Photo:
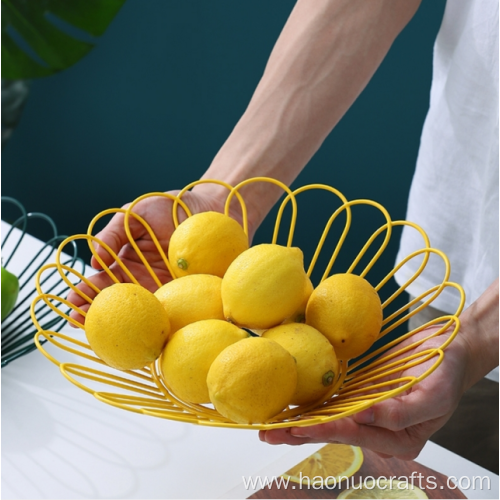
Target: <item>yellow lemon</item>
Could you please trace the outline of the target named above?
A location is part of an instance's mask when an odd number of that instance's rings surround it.
[[[206,379],[210,366],[220,352],[230,345],[250,336],[247,332],[225,321],[214,319],[209,319],[190,324],[175,332],[169,340],[160,358],[161,373],[166,384],[176,396],[185,401],[193,403],[210,403]]]
[[[168,259],[177,277],[195,274],[210,274],[223,277],[228,267],[237,256],[249,247],[248,238],[240,224],[229,216],[216,212],[202,212],[189,217],[178,226],[171,236],[168,251]]]
[[[227,320],[252,329],[266,329],[281,323],[298,309],[304,298],[305,281],[308,279],[303,266],[303,254],[299,248],[291,248],[273,244],[261,244],[250,248],[237,257],[229,267],[223,279],[221,289],[224,313]]]
[[[314,289],[311,279],[307,278],[305,284],[304,293],[302,302],[299,307],[290,317],[286,319],[284,323],[305,323],[305,314],[308,301]]]
[[[338,495],[337,499],[429,499],[424,491],[409,482],[397,480],[393,480],[384,478],[378,478],[375,480],[371,479],[363,482],[354,488],[348,489],[343,491]]]
[[[380,333],[383,316],[379,295],[367,280],[354,274],[335,274],[323,281],[313,292],[308,302],[306,310],[306,323],[314,327],[326,336],[332,344],[339,359],[346,360],[357,357],[369,349]]]
[[[224,319],[221,295],[221,285],[222,279],[217,276],[200,274],[182,277],[174,280],[164,285],[155,292],[155,295],[163,305],[169,317],[171,326],[171,334],[188,324],[205,319]]]
[[[315,486],[315,480],[322,485],[338,485],[343,478],[348,478],[359,470],[363,462],[364,458],[361,448],[349,445],[341,444],[328,444],[320,449],[286,472],[283,476],[293,482],[304,484],[308,486]]]
[[[274,341],[260,337],[251,337],[236,343],[223,350],[211,365],[207,378],[207,383],[211,402],[220,414],[236,423],[249,424],[265,422],[278,414],[289,405],[296,388],[297,380],[297,371],[295,359],[282,347]]]
[[[288,323],[267,330],[262,336],[278,343],[288,351],[296,359],[298,377],[296,390],[290,404],[299,405],[310,403],[319,399],[329,391],[339,375],[339,365],[333,347],[326,337],[313,327],[299,323]]]
[[[85,320],[85,332],[90,345],[94,352],[98,356],[110,366],[121,370],[140,369],[154,361],[159,357],[170,333],[170,324],[166,311],[155,295],[139,285],[123,283],[119,283],[103,289],[94,299],[87,313]]]

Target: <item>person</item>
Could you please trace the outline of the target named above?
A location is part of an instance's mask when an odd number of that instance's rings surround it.
[[[498,42],[494,58],[494,27],[498,28],[498,3],[487,0],[463,0],[448,3],[435,51],[434,81],[428,118],[425,124],[420,152],[409,204],[409,216],[416,222],[431,229],[433,246],[451,254],[452,270],[464,246],[468,257],[458,265],[457,283],[466,274],[466,287],[473,290],[472,300],[462,314],[459,334],[447,349],[443,364],[406,394],[380,403],[356,415],[320,425],[260,431],[260,439],[268,443],[294,445],[313,442],[341,442],[367,447],[384,457],[415,458],[431,435],[450,418],[464,393],[498,364],[498,234],[498,190],[495,205],[494,188],[498,188],[498,78]],[[222,180],[233,186],[250,177],[267,176],[291,184],[368,83],[398,35],[417,11],[421,0],[316,0],[298,0],[293,9],[272,51],[264,72],[247,108],[202,178]],[[142,266],[123,229],[123,214],[117,214],[97,236],[115,252],[146,287],[155,290],[156,286]],[[173,228],[171,221],[172,200],[153,196],[138,203],[133,210],[148,221],[163,248],[167,248]],[[271,183],[246,185],[241,192],[248,206],[250,238],[283,192]],[[207,183],[196,186],[182,197],[193,213],[210,210],[223,211],[227,190],[223,186]],[[149,235],[137,221],[131,220],[131,234],[141,250],[147,253],[153,246]],[[97,247],[98,256],[124,281],[128,279],[103,247]],[[111,283],[106,273],[97,273],[92,280],[101,288]],[[159,257],[150,264],[165,278],[169,276]],[[411,251],[413,242],[403,234],[401,252]],[[83,308],[88,306],[79,295],[72,293],[68,299]],[[422,348],[443,343],[439,338],[426,341]],[[441,222],[443,213],[450,215],[443,220],[453,228],[446,232]],[[98,269],[102,267],[94,256],[91,264]],[[412,369],[413,374],[425,369],[425,364]],[[93,291],[83,284],[81,289],[92,296]],[[467,66],[472,64],[476,74],[472,76]],[[421,333],[427,335],[437,327],[432,327]],[[473,50],[466,44],[476,42]],[[241,215],[234,209],[233,215],[237,218]],[[439,305],[446,311],[447,303]]]

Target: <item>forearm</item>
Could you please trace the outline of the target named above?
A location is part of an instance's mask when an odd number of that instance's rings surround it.
[[[294,180],[344,114],[362,91],[380,64],[394,40],[416,11],[420,0],[298,0],[273,50],[262,78],[245,112],[203,177],[223,180],[234,185],[249,177],[266,176],[278,179],[288,185]],[[257,227],[280,195],[281,190],[264,188],[260,185],[246,188],[245,198],[250,200],[250,208],[254,218],[250,223]]]
[[[472,386],[498,365],[499,361],[499,284],[497,279],[471,306],[464,311],[460,317],[461,327],[457,339],[465,344],[468,356],[466,371],[465,390]]]

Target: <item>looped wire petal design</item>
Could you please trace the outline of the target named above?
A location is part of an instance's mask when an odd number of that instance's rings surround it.
[[[265,429],[318,424],[346,417],[382,401],[403,393],[432,373],[442,362],[446,348],[456,335],[460,326],[459,317],[465,302],[465,294],[460,285],[449,281],[450,267],[447,255],[432,247],[424,230],[415,224],[407,221],[393,221],[385,208],[374,201],[362,199],[349,201],[335,188],[321,184],[306,185],[293,191],[277,180],[260,177],[247,180],[234,187],[220,181],[203,180],[191,183],[175,196],[167,193],[149,193],[138,198],[125,209],[111,209],[100,213],[91,222],[87,233],[66,238],[59,246],[55,262],[43,266],[37,274],[37,295],[31,306],[32,319],[38,331],[35,338],[36,345],[48,359],[58,365],[63,376],[80,389],[90,393],[98,400],[121,409],[156,417],[218,427]],[[244,229],[248,235],[248,212],[241,190],[247,185],[258,182],[271,183],[281,188],[285,195],[278,209],[271,243],[277,243],[281,230],[286,236],[286,246],[293,245],[303,192],[330,193],[338,204],[329,217],[306,269],[309,277],[320,264],[320,255],[327,255],[327,263],[321,271],[321,282],[330,275],[349,234],[357,230],[353,212],[361,206],[378,212],[384,222],[366,240],[361,249],[342,272],[353,273],[366,277],[386,250],[396,228],[406,226],[422,235],[422,247],[389,270],[374,287],[381,294],[392,280],[395,274],[414,258],[418,263],[417,270],[406,282],[383,301],[384,318],[382,329],[374,348],[360,358],[342,363],[340,373],[326,396],[312,404],[287,408],[271,420],[262,424],[236,424],[223,417],[211,406],[187,403],[178,398],[164,382],[158,362],[137,371],[120,371],[109,367],[93,353],[82,330],[85,326],[68,314],[68,307],[85,318],[87,308],[73,306],[64,297],[45,287],[43,276],[45,272],[57,272],[62,283],[73,290],[90,306],[92,299],[74,284],[82,281],[97,294],[99,288],[64,260],[64,249],[75,240],[85,240],[96,260],[112,282],[128,281],[138,283],[134,273],[110,247],[93,234],[96,223],[106,216],[119,214],[122,218],[129,245],[128,251],[135,255],[134,262],[146,269],[151,279],[150,288],[159,287],[175,276],[168,261],[166,250],[148,222],[133,210],[139,202],[153,196],[164,197],[172,202],[172,226],[179,226],[179,214],[189,217],[192,213],[183,198],[193,186],[211,181],[228,189],[225,214],[230,215],[231,204],[236,200]],[[443,291],[450,288],[456,291],[458,305],[455,313],[431,321],[421,327],[393,338],[385,337],[403,324],[412,316],[432,304]],[[441,259],[444,270],[442,280],[393,312],[389,308],[421,274],[431,255]],[[41,301],[62,318],[79,328],[72,336],[43,327],[36,305]],[[148,233],[153,245],[145,251],[136,242],[134,236],[139,230]],[[333,228],[340,224],[340,233],[333,245],[326,244]],[[288,222],[284,215],[287,210],[292,213]],[[113,263],[105,264],[104,252]]]

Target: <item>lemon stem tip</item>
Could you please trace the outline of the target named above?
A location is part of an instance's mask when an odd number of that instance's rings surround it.
[[[324,374],[322,380],[322,382],[325,387],[331,385],[333,382],[335,375],[333,371],[330,370]]]
[[[177,265],[180,269],[185,270],[187,270],[188,266],[188,264],[186,260],[182,258],[181,258],[177,260]]]

